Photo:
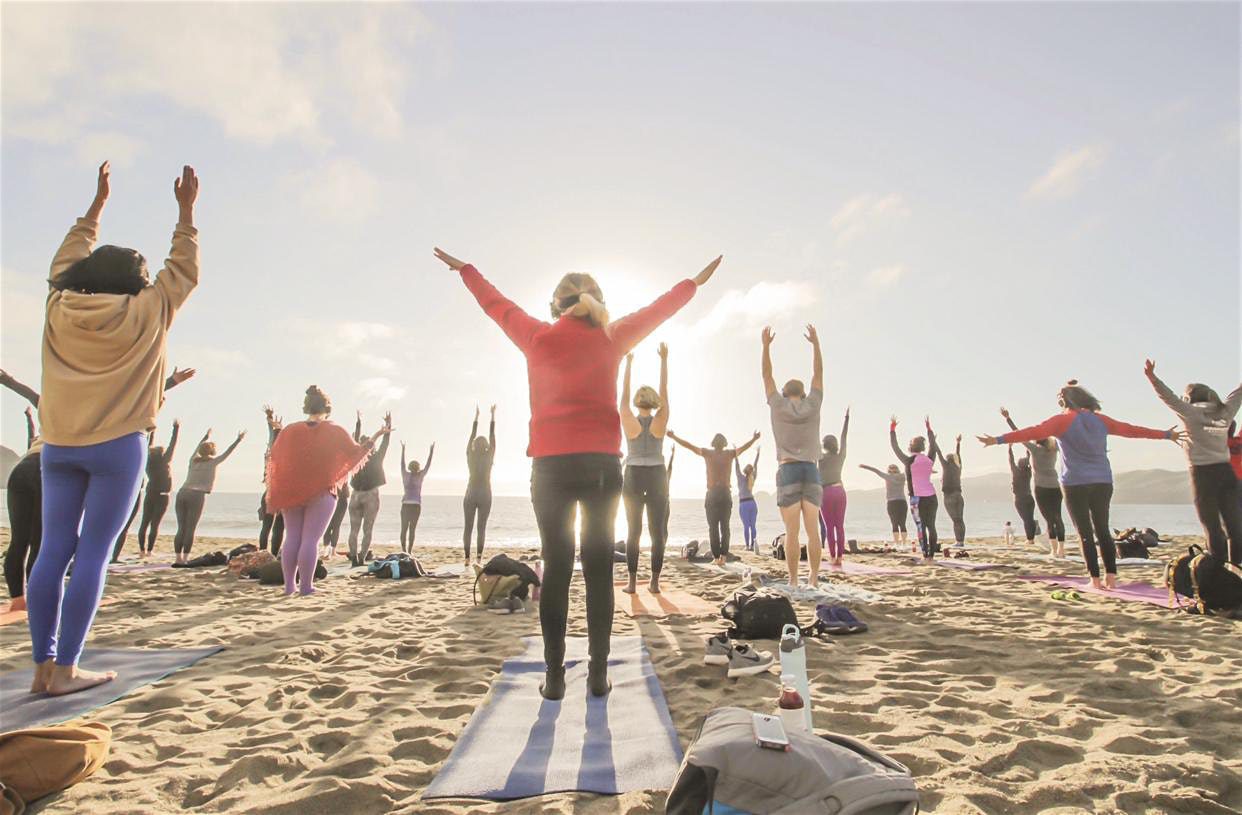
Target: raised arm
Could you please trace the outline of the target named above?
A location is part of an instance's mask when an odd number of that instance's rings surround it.
[[[54,257],[49,274],[49,288],[55,288],[54,284],[72,265],[90,255],[94,247],[101,215],[110,193],[110,163],[106,161],[98,168],[96,193],[92,202],[85,214],[70,229]]]
[[[361,413],[360,410],[356,412],[356,420],[355,429],[353,434],[353,438],[356,443],[361,443],[362,435]]]
[[[489,428],[489,454],[494,454],[496,447],[496,437],[495,404],[491,408]]]
[[[930,424],[929,419],[925,423],[925,427],[927,431],[929,448],[928,453],[928,457],[934,460],[938,459],[943,460],[936,436]]]
[[[476,405],[476,411],[467,443],[466,450],[467,460],[469,460],[470,453],[473,445],[473,441],[477,435],[479,416],[479,409]]]
[[[186,164],[180,177],[174,181],[174,194],[178,204],[179,216],[173,235],[170,252],[163,267],[157,275],[153,287],[164,300],[167,306],[165,317],[166,324],[171,325],[175,313],[198,284],[199,270],[199,251],[193,213],[199,187],[199,181],[194,169]]]
[[[26,399],[32,405],[37,408],[39,406],[40,396],[34,389],[20,382],[4,371],[0,369],[0,384],[16,393]]]
[[[654,416],[651,426],[652,435],[661,438],[665,435],[670,415],[670,408],[668,392],[668,349],[666,344],[660,343],[657,348],[657,352],[660,358],[660,371],[659,392],[661,406]]]
[[[180,425],[179,420],[174,420],[170,440],[165,450],[164,457],[165,462],[171,462],[172,460],[179,436]]]
[[[33,409],[28,405],[24,411],[27,430],[27,449],[33,446],[36,435],[36,429],[33,417]]]
[[[1014,455],[1012,445],[1008,445],[1007,447],[1009,467],[1010,467],[1011,475],[1016,475],[1018,469]]]
[[[400,463],[400,471],[404,479],[407,472],[406,447],[405,443],[401,442]]]
[[[766,398],[771,398],[777,391],[773,373],[770,351],[770,346],[774,340],[774,334],[770,327],[765,327],[762,334],[762,360],[761,369]]]
[[[182,369],[175,367],[173,371],[167,378],[165,382],[165,390],[169,390],[186,381],[196,375],[196,369],[192,368]]]
[[[955,446],[955,454],[957,458],[957,462],[959,467],[962,465],[961,446],[962,437],[960,434],[956,437]]]
[[[622,390],[619,402],[619,411],[623,430],[627,439],[636,438],[641,432],[641,426],[631,407],[631,382],[633,354],[626,354]]]
[[[1110,435],[1140,439],[1165,440],[1179,441],[1184,434],[1180,433],[1176,428],[1170,428],[1166,430],[1162,430],[1135,425],[1116,420],[1101,413],[1094,414],[1103,422]]]
[[[892,450],[898,459],[905,465],[909,465],[914,458],[901,450],[896,434],[897,420],[895,416],[890,419],[890,443]]]
[[[761,434],[756,430],[751,439],[739,447],[735,448],[734,455],[735,460],[758,441]]]
[[[1149,359],[1145,361],[1145,374],[1160,400],[1180,417],[1186,417],[1194,412],[1194,407],[1182,399],[1159,378],[1155,371],[1155,362]]]
[[[858,466],[862,469],[869,471],[882,478],[887,480],[887,474],[879,469],[869,465],[861,464]]]
[[[436,257],[457,272],[486,315],[494,321],[517,347],[524,353],[529,349],[534,338],[547,324],[531,316],[501,293],[481,275],[474,266],[460,261],[437,248],[434,250]]]
[[[839,454],[842,461],[844,461],[847,454],[847,442],[850,418],[850,411],[848,407],[844,419],[839,442]]]
[[[1066,432],[1074,421],[1076,414],[1069,412],[1065,412],[1053,416],[1039,424],[1020,429],[998,436],[978,436],[979,441],[986,446],[998,444],[1010,444],[1036,440],[1054,436],[1058,438]]]
[[[433,442],[430,446],[426,461],[423,467],[422,471],[424,475],[430,470],[434,456],[435,448],[435,443]]]
[[[692,444],[679,437],[673,432],[670,430],[667,434],[668,438],[672,439],[673,441],[691,451],[697,455],[703,456],[703,450],[699,447]]]
[[[218,464],[223,463],[235,450],[244,438],[246,434],[244,430],[239,432],[233,443],[221,454],[213,459],[214,464]]]
[[[1009,412],[1005,407],[1001,407],[1000,411],[1010,429],[1015,431],[1019,428],[1012,419]],[[1032,442],[1021,442],[1028,452],[1033,453],[1035,452],[1035,444]],[[960,447],[960,440],[959,442],[959,449]]]
[[[649,305],[611,323],[608,330],[617,351],[624,354],[629,352],[658,327],[688,303],[695,294],[697,287],[693,281],[687,279],[682,281]]]
[[[822,391],[824,387],[823,374],[823,363],[821,347],[816,329],[813,325],[808,325],[807,330],[806,339],[811,343],[813,350],[813,371],[810,389]]]

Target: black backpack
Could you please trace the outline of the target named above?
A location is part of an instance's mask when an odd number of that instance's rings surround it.
[[[1146,543],[1144,535],[1136,530],[1130,530],[1121,538],[1116,541],[1117,553],[1123,558],[1134,558],[1149,559],[1150,553]]]
[[[798,625],[796,613],[789,597],[774,591],[747,586],[735,592],[734,597],[721,607],[721,616],[733,625],[728,636],[737,639],[779,639],[785,625]]]
[[[243,544],[229,551],[226,557],[230,560],[243,554],[258,551],[258,547],[253,544]]]
[[[772,558],[783,561],[785,558],[785,533],[780,533],[773,541],[771,545],[771,554]],[[800,561],[807,561],[808,555],[806,546],[804,543],[800,548]]]
[[[479,579],[483,574],[490,574],[503,576],[512,575],[517,576],[521,581],[511,594],[525,601],[529,597],[529,586],[540,586],[541,582],[537,574],[528,564],[510,557],[504,554],[497,554],[484,565],[476,579],[472,592],[477,602],[477,587]]]
[[[1193,604],[1185,609],[1192,613],[1205,614],[1219,612],[1230,612],[1242,606],[1242,579],[1228,569],[1210,553],[1206,552],[1198,545],[1190,545],[1186,552],[1172,559],[1165,567],[1165,581],[1170,593],[1170,603],[1182,607],[1177,595],[1191,599]]]

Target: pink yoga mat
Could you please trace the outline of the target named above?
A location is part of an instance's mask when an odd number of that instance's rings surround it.
[[[1111,590],[1093,588],[1088,577],[1023,575],[1018,578],[1022,580],[1072,588],[1086,594],[1090,594],[1128,602],[1139,602],[1159,606],[1165,608],[1169,607],[1169,594],[1167,589],[1156,587],[1144,582],[1119,583],[1116,588]]]
[[[171,569],[171,564],[165,563],[119,563],[117,564],[109,564],[108,569],[109,573],[119,574],[140,573],[145,572],[167,570]]]
[[[693,595],[681,591],[665,589],[659,594],[651,594],[647,587],[640,584],[638,591],[633,594],[627,594],[618,590],[626,584],[617,582],[616,605],[622,612],[631,617],[645,616],[656,617],[664,617],[672,615],[685,615],[694,616],[719,614],[719,607]]]
[[[838,573],[866,575],[899,575],[911,573],[909,569],[880,567],[846,560],[841,567],[827,567],[826,571]]]

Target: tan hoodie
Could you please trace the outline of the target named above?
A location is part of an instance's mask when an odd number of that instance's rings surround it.
[[[176,312],[197,284],[199,271],[197,233],[195,227],[179,223],[174,230],[170,254],[154,283],[136,295],[90,294],[52,289],[47,300],[42,355],[42,384],[39,414],[43,440],[51,445],[86,446],[153,429],[164,397],[166,337]],[[55,282],[71,265],[92,253],[99,223],[80,218],[70,230],[52,262],[50,279]]]

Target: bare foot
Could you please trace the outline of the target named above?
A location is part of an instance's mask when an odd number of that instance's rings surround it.
[[[117,675],[114,671],[102,672],[88,671],[75,666],[67,666],[53,665],[47,685],[47,693],[54,696],[70,694],[88,689],[115,679]]]
[[[1091,577],[1091,583],[1092,587],[1096,589],[1102,589],[1103,587],[1100,578],[1096,577]]]
[[[41,663],[36,664],[30,693],[46,693],[48,688],[48,683],[51,676],[54,660],[49,659]]]
[[[1110,590],[1116,589],[1117,585],[1117,579],[1116,575],[1111,573],[1105,575],[1105,587]]]
[[[19,596],[11,599],[8,610],[10,612],[23,611],[27,609],[26,601],[24,596]]]
[[[653,576],[649,584],[649,592],[652,594],[659,594],[661,593],[658,576]]]
[[[636,593],[636,575],[632,574],[629,577],[627,585],[623,589],[624,593],[632,594]]]
[[[303,597],[314,595],[316,593],[315,589],[311,588],[311,589],[305,591],[301,591],[300,594]]]

